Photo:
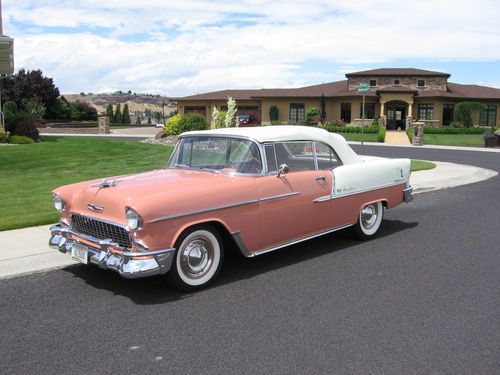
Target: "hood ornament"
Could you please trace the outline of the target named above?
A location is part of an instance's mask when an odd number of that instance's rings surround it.
[[[116,185],[116,183],[117,183],[123,180],[120,180],[116,179],[112,180],[106,180],[106,179],[98,183],[91,185],[91,187],[96,187],[103,188],[112,187]]]
[[[102,213],[104,211],[104,207],[103,206],[99,206],[94,204],[88,204],[87,206],[89,210],[94,211],[92,212]]]

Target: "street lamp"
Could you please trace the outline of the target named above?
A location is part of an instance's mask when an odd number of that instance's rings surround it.
[[[365,97],[366,93],[371,91],[370,85],[367,83],[360,83],[360,85],[358,91],[362,93],[362,121],[361,136],[362,134],[361,141],[361,154],[365,153],[364,152],[364,130],[365,110]]]

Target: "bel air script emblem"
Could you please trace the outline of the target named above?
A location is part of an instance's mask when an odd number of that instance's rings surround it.
[[[89,210],[94,211],[92,212],[102,213],[104,211],[104,207],[92,204],[88,204],[87,206]]]

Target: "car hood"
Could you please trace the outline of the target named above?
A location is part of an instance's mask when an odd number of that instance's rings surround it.
[[[110,186],[105,187],[101,186],[104,180],[94,180],[72,185],[55,190],[56,195],[68,196],[71,211],[115,222],[125,223],[124,213],[125,207],[130,207],[140,213],[145,220],[152,220],[163,215],[177,214],[184,211],[197,210],[207,205],[232,203],[244,199],[248,199],[255,194],[255,183],[252,177],[233,176],[209,172],[177,169],[163,169],[134,175],[113,177],[106,179]],[[250,188],[242,189],[244,185],[252,185]]]

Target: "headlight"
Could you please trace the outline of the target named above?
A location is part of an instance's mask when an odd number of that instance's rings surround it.
[[[131,208],[126,208],[125,212],[126,216],[127,224],[129,228],[134,230],[139,229],[142,225],[142,219],[138,213],[136,212]]]
[[[61,212],[64,210],[65,206],[65,204],[63,200],[58,196],[54,194],[53,196],[53,200],[54,206],[57,211]]]

